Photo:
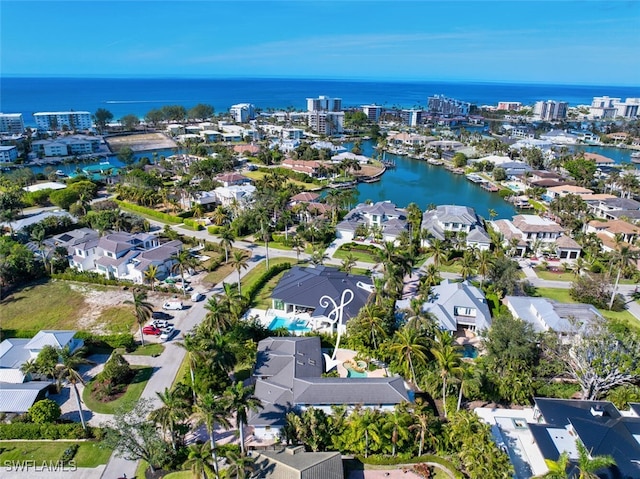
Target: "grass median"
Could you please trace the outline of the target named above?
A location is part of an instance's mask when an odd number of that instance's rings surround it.
[[[131,382],[127,387],[125,392],[116,399],[106,402],[100,401],[91,394],[91,387],[92,383],[88,383],[83,392],[83,401],[88,409],[96,413],[109,414],[113,414],[120,409],[131,410],[140,397],[145,387],[153,372],[153,367],[140,367],[132,366],[132,369],[137,370],[135,375]]]

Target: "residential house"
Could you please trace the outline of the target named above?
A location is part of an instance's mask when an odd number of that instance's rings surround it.
[[[540,134],[540,139],[546,140],[551,142],[555,144],[565,145],[570,144],[576,144],[578,139],[576,135],[567,132],[563,130],[553,129],[545,133]]]
[[[369,277],[361,275],[351,275],[334,268],[325,266],[305,267],[294,266],[284,274],[272,292],[272,309],[278,314],[295,315],[307,312],[310,318],[310,326],[314,329],[345,330],[347,321],[356,316],[360,310],[368,301],[373,290],[373,286]],[[340,318],[334,317],[337,313],[331,300],[340,303],[346,290],[351,290],[352,297],[342,310],[342,324],[330,324]]]
[[[440,329],[454,332],[465,329],[471,331],[478,331],[487,330],[491,325],[491,313],[485,296],[480,289],[474,286],[467,281],[455,282],[446,279],[433,288],[427,302],[423,303],[422,308],[423,312],[432,314],[438,321]],[[397,309],[406,309],[409,305],[409,299],[396,302]]]
[[[70,260],[70,266],[81,271],[94,271],[113,279],[129,280],[138,283],[144,283],[145,273],[152,264],[158,268],[158,279],[169,275],[174,262],[173,257],[182,250],[182,242],[175,240],[160,245],[158,237],[145,233],[132,234],[124,232],[108,233],[98,239],[91,239],[85,242],[73,246],[73,254]]]
[[[262,479],[344,479],[342,460],[340,452],[306,452],[304,446],[296,446],[274,451],[265,450],[253,454],[254,460],[254,471],[251,477]]]
[[[221,183],[225,187],[236,185],[241,185],[252,182],[251,178],[249,178],[241,174],[232,172],[231,173],[227,173],[216,176],[215,180]]]
[[[513,316],[530,324],[535,332],[540,333],[552,331],[563,337],[570,339],[575,334],[579,332],[584,326],[604,319],[597,309],[593,305],[577,303],[567,304],[541,297],[507,296],[502,300]]]
[[[475,247],[481,250],[488,250],[492,244],[488,234],[485,229],[482,221],[473,208],[464,206],[448,205],[440,205],[434,209],[426,211],[423,215],[422,226],[422,230],[426,230],[429,236],[440,240],[444,240],[450,235],[458,236],[468,247]],[[425,246],[429,245],[429,239],[423,240]]]
[[[565,399],[535,398],[534,423],[527,424],[535,443],[546,460],[557,461],[563,451],[569,454],[571,469],[567,472],[571,476],[577,472],[578,453],[575,441],[581,441],[591,457],[609,455],[616,461],[614,466],[598,471],[598,477],[605,479],[640,477],[640,419],[637,414],[637,410],[632,407],[631,412],[623,414],[611,402]]]
[[[592,201],[588,198],[584,198],[587,202],[591,210],[597,217],[609,220],[625,218],[631,221],[636,221],[640,220],[640,202],[632,199],[614,197],[616,198],[600,199],[596,201]]]
[[[34,403],[48,397],[49,393],[53,386],[53,383],[49,381],[32,381],[23,383],[4,383],[0,382],[0,413],[5,414],[26,414]]]
[[[61,210],[53,210],[51,211],[45,211],[32,215],[23,217],[23,218],[10,222],[0,222],[0,228],[12,229],[15,234],[21,231],[26,227],[40,222],[49,217],[68,218],[74,223],[77,219],[71,215],[67,211]]]
[[[297,159],[287,158],[281,164],[283,167],[291,169],[297,172],[306,174],[312,177],[317,177],[319,168],[324,165],[317,161],[310,160],[310,161],[301,160]]]
[[[389,136],[388,141],[389,145],[400,146],[410,146],[408,147],[422,146],[426,145],[428,142],[436,140],[436,137],[428,136],[413,133],[401,132]]]
[[[547,189],[546,197],[551,201],[557,197],[564,197],[571,194],[581,196],[587,196],[593,194],[593,190],[575,185],[565,184],[551,187]]]
[[[505,246],[515,248],[515,253],[519,256],[523,256],[529,250],[536,254],[542,250],[555,252],[558,257],[565,260],[576,260],[580,255],[581,248],[578,243],[567,236],[563,236],[563,228],[552,220],[535,215],[515,215],[512,220],[501,219],[491,222],[493,228],[500,232],[504,239]]]
[[[490,155],[482,158],[469,160],[473,163],[478,162],[487,162],[491,163],[496,167],[500,167],[504,169],[507,176],[521,176],[533,170],[527,163],[521,161],[513,160],[507,156]]]
[[[615,160],[606,156],[595,153],[585,152],[583,155],[586,160],[593,161],[598,165],[607,165],[614,164]]]
[[[356,230],[360,227],[365,226],[368,232],[376,239],[393,242],[396,241],[399,234],[404,231],[408,231],[407,214],[405,209],[397,208],[395,204],[389,201],[383,201],[372,204],[361,203],[351,210],[336,227],[336,233],[337,237],[347,240],[354,240],[356,237]]]
[[[640,238],[640,227],[622,220],[608,220],[604,221],[594,220],[588,223],[586,233],[595,233],[602,242],[602,249],[606,252],[616,251],[622,246],[630,246]]]
[[[74,338],[76,331],[51,330],[41,330],[32,339],[14,338],[6,339],[0,343],[0,391],[4,383],[22,383],[30,379],[20,369],[23,364],[30,360],[36,359],[41,350],[46,346],[51,346],[62,349],[68,347],[72,353],[84,345],[81,339]]]
[[[254,437],[260,440],[274,441],[281,438],[286,414],[291,411],[301,412],[310,407],[330,412],[332,405],[344,405],[350,408],[358,406],[383,410],[392,410],[397,404],[409,401],[409,396],[403,379],[398,376],[382,378],[345,378],[321,377],[324,370],[320,338],[316,337],[271,337],[259,342],[256,363],[253,375],[256,381],[254,394],[262,403],[262,408],[250,414],[247,424],[253,428]]]

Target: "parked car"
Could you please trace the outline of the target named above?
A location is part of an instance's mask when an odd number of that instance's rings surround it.
[[[172,324],[165,320],[153,320],[151,323],[151,325],[159,329],[169,328],[167,327],[172,326],[174,326]]]
[[[166,310],[182,310],[183,308],[183,303],[180,301],[168,301],[163,304],[163,309]]]
[[[196,302],[198,302],[204,299],[205,297],[206,296],[202,293],[198,292],[194,292],[191,296],[191,301]]]
[[[158,336],[162,334],[162,330],[152,325],[148,325],[150,326],[145,326],[142,331],[144,335],[154,335]]]
[[[154,311],[152,314],[151,318],[155,320],[165,320],[165,321],[173,319],[173,316],[167,313],[160,311]]]
[[[167,341],[171,339],[173,337],[176,332],[175,328],[173,326],[169,326],[171,327],[164,328],[160,336],[160,340],[163,341]]]

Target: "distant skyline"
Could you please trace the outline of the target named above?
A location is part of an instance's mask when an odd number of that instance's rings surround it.
[[[0,4],[0,75],[17,76],[241,77],[500,82],[640,86],[640,1],[635,1],[369,1],[365,0],[319,1],[193,1],[115,0],[107,1],[49,1],[45,2],[2,0]]]

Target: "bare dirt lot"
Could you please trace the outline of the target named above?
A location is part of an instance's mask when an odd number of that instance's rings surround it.
[[[142,134],[115,136],[111,136],[104,139],[115,154],[125,147],[131,148],[134,152],[139,151],[158,149],[174,148],[178,145],[171,139],[162,133],[146,133]]]

